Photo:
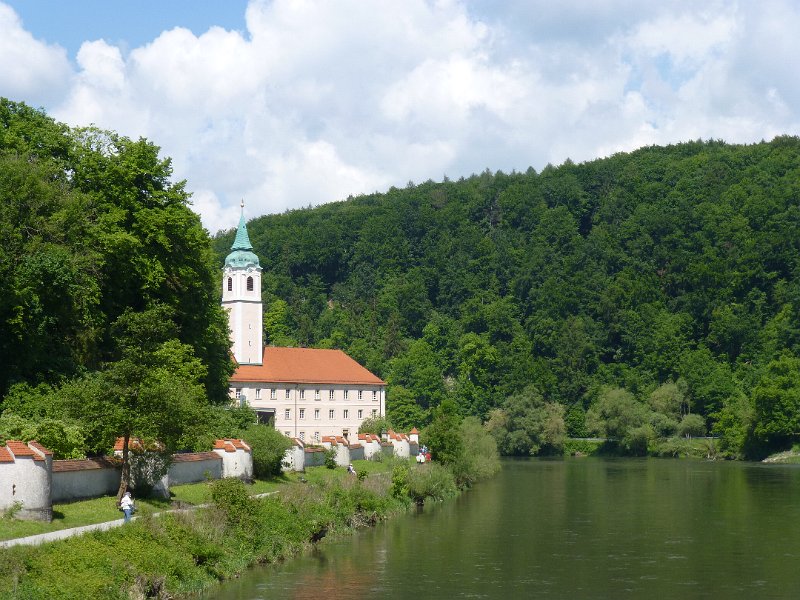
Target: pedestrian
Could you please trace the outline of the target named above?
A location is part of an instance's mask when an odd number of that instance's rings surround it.
[[[124,514],[124,522],[127,523],[130,521],[132,514],[135,510],[134,502],[131,496],[130,492],[126,491],[120,503],[120,508]]]

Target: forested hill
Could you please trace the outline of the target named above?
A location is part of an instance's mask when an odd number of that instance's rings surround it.
[[[264,269],[265,331],[269,344],[342,348],[389,382],[389,414],[397,425],[425,422],[431,409],[450,396],[465,413],[485,417],[532,383],[544,399],[565,406],[570,433],[585,434],[584,412],[611,388],[622,388],[643,404],[661,384],[674,382],[681,395],[681,411],[703,414],[707,425],[772,445],[786,444],[800,427],[800,139],[780,136],[771,142],[745,146],[712,141],[646,148],[583,164],[567,164],[524,173],[485,173],[456,181],[430,182],[313,208],[257,218],[248,224],[250,237]],[[213,240],[221,262],[232,242],[232,230]]]

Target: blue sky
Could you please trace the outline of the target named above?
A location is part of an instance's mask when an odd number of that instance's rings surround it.
[[[800,135],[800,85],[795,58],[800,55],[800,4],[795,0],[665,0],[657,3],[634,0],[303,0],[218,0],[106,1],[0,0],[0,95],[43,108],[56,119],[72,126],[94,125],[154,141],[173,162],[175,179],[186,179],[194,206],[211,232],[237,225],[239,199],[245,199],[248,217],[332,201],[430,179],[456,178],[484,171],[537,169],[569,159],[578,162],[650,145],[711,138],[746,144],[782,134]]]
[[[65,48],[70,55],[74,56],[84,41],[102,39],[124,48],[134,48],[146,44],[159,36],[163,32],[179,26],[185,27],[198,36],[213,26],[243,31],[245,27],[244,11],[247,5],[247,0],[13,0],[2,0],[6,4],[11,6],[21,18],[26,29],[36,37],[50,43],[56,43]]]

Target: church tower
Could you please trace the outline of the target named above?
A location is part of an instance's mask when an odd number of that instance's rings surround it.
[[[233,356],[240,365],[261,365],[263,352],[263,332],[262,317],[263,313],[261,293],[261,269],[258,257],[253,253],[246,226],[243,210],[244,204],[242,200],[242,211],[235,239],[230,254],[226,257],[223,273],[222,307],[228,310]]]

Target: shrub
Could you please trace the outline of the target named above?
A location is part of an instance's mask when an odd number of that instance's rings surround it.
[[[336,452],[333,448],[325,449],[324,456],[325,454],[324,460],[324,464],[326,468],[330,469],[334,469],[337,467],[336,458]]]
[[[282,474],[282,462],[286,452],[291,447],[292,441],[272,427],[267,425],[253,424],[240,432],[239,436],[246,441],[252,450],[254,474],[256,478],[264,479]]]
[[[429,498],[438,501],[455,496],[458,492],[454,476],[448,469],[437,463],[428,463],[409,471],[406,482],[408,496],[419,505]]]

